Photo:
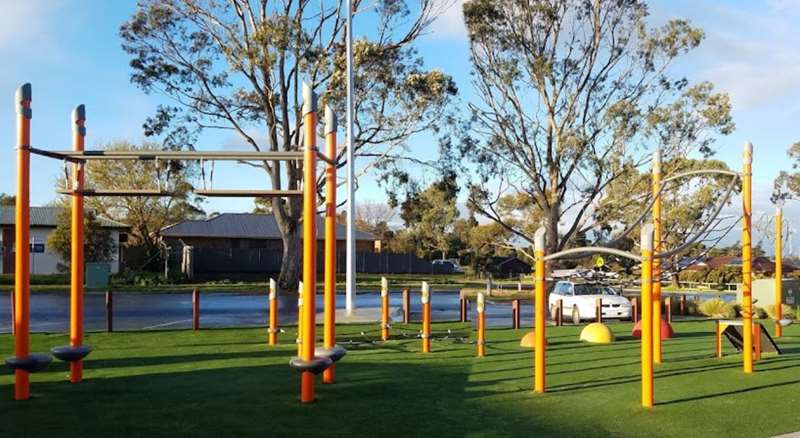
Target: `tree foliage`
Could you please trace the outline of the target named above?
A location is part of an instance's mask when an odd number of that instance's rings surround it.
[[[116,243],[112,236],[111,231],[103,227],[94,210],[86,209],[84,216],[84,261],[89,262],[110,262],[117,251]],[[71,210],[68,203],[64,202],[59,207],[57,218],[57,225],[55,229],[47,238],[47,245],[69,266],[71,258]]]
[[[321,101],[342,115],[346,89],[344,32],[346,15],[341,2],[238,0],[141,0],[133,17],[120,28],[124,49],[131,57],[131,81],[147,92],[165,92],[176,104],[163,107],[144,125],[148,134],[164,136],[173,147],[192,147],[194,134],[203,129],[220,129],[232,132],[250,149],[269,151],[294,151],[302,144],[301,82],[308,82],[321,96]],[[353,8],[374,18],[373,31],[353,43],[355,113],[353,147],[358,157],[382,157],[377,167],[389,170],[390,162],[411,135],[430,129],[440,123],[456,88],[451,77],[437,70],[426,70],[413,45],[448,2],[420,0],[412,9],[405,0],[381,0],[369,4],[355,0]],[[273,198],[271,206],[283,238],[283,262],[279,282],[283,289],[295,289],[299,276],[299,256],[301,200]],[[266,171],[266,179],[274,189],[299,189],[302,176],[301,163],[272,161],[252,164]]]
[[[0,193],[0,206],[15,206],[16,202],[16,196],[14,195],[8,195],[4,193]]]
[[[647,27],[648,10],[644,1],[593,2],[573,0],[535,1],[529,0],[468,0],[462,9],[469,34],[473,85],[479,100],[470,104],[471,118],[461,129],[469,134],[444,144],[454,162],[470,161],[479,173],[471,185],[469,200],[472,208],[506,228],[515,238],[533,242],[533,231],[542,224],[547,228],[547,252],[563,249],[577,238],[612,221],[608,214],[624,212],[608,211],[601,222],[596,222],[595,207],[613,184],[618,190],[639,188],[617,183],[648,163],[653,146],[661,146],[667,161],[696,151],[705,157],[711,156],[715,134],[729,134],[733,128],[728,95],[714,92],[711,83],[690,84],[686,78],[670,76],[669,68],[676,59],[700,45],[704,33],[686,20],[671,20],[658,28]],[[623,198],[642,193],[627,191],[614,195]]]
[[[409,194],[406,200],[402,203],[400,215],[406,227],[395,235],[395,248],[405,252],[414,252],[420,257],[431,258],[438,253],[443,259],[451,249],[451,240],[449,235],[459,214],[456,202],[458,190],[456,183],[455,175],[450,174],[421,191]]]
[[[797,199],[800,195],[800,140],[789,147],[787,153],[792,162],[792,172],[781,171],[775,181],[772,198],[773,202],[782,202],[788,199]]]

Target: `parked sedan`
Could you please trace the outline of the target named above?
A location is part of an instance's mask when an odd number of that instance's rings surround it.
[[[610,319],[631,319],[632,310],[630,301],[624,297],[614,288],[606,285],[595,283],[578,283],[571,281],[558,281],[549,297],[549,305],[551,316],[555,316],[556,304],[559,299],[563,300],[563,312],[565,316],[570,315],[573,323],[578,324],[583,320],[594,319],[596,315],[596,302],[598,298],[602,299],[602,317]]]

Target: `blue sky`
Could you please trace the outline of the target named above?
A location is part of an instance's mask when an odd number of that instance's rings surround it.
[[[33,145],[52,149],[69,149],[70,134],[69,113],[76,104],[83,103],[87,106],[88,148],[116,139],[142,141],[141,124],[160,101],[160,96],[147,96],[129,82],[128,58],[121,49],[117,33],[119,25],[135,10],[135,1],[45,0],[28,0],[4,4],[0,22],[0,56],[4,61],[0,74],[0,102],[5,95],[7,105],[0,105],[0,137],[6,146],[0,149],[0,192],[12,193],[14,189],[14,139],[13,91],[23,82],[32,82],[34,91]],[[779,171],[791,168],[784,151],[792,142],[800,140],[800,44],[800,0],[768,0],[760,1],[665,0],[651,2],[652,22],[658,23],[670,18],[685,17],[706,30],[707,38],[700,48],[676,64],[675,73],[687,75],[691,81],[709,80],[732,96],[737,131],[717,143],[718,157],[736,169],[741,165],[741,144],[749,138],[755,144],[754,189],[755,214],[773,211],[768,198],[773,180]],[[470,99],[469,66],[466,36],[461,19],[460,0],[438,20],[419,47],[429,66],[440,68],[455,77],[465,101]],[[53,199],[52,184],[61,172],[61,164],[40,158],[33,161],[33,205],[43,204]],[[256,171],[219,168],[214,187],[242,187],[267,184],[262,175]],[[252,200],[213,200],[206,204],[207,211],[250,211]],[[205,135],[199,149],[235,148],[237,142],[226,135]],[[369,181],[362,181],[358,199],[379,201],[385,198],[381,190]],[[436,147],[428,136],[419,136],[412,147],[416,154],[428,154]],[[796,218],[800,210],[794,202],[786,205],[789,219]]]

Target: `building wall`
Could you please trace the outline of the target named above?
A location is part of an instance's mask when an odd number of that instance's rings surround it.
[[[55,228],[49,227],[32,227],[30,233],[32,242],[36,250],[38,245],[43,245],[43,251],[39,252],[32,250],[30,256],[30,270],[31,274],[42,275],[59,273],[58,264],[66,265],[67,263],[58,256],[47,244],[47,239]],[[120,251],[118,250],[110,264],[111,272],[115,273],[119,272],[119,259]],[[115,229],[111,229],[111,236],[115,245],[119,250],[119,238],[120,232]],[[11,266],[14,264],[4,264],[0,259],[0,266]],[[0,251],[0,258],[7,256]],[[0,239],[2,239],[2,235],[8,233],[0,233]],[[3,247],[7,244],[1,241]],[[9,255],[13,258],[13,252]],[[3,273],[13,273],[13,269],[12,271]]]

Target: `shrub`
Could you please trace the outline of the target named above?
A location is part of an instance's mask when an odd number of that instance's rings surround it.
[[[699,312],[704,315],[716,319],[733,318],[736,314],[734,306],[726,302],[719,298],[714,298],[702,302],[698,307]]]
[[[760,307],[754,307],[754,310],[753,315],[754,319],[768,319],[768,314],[766,310],[764,308]]]
[[[795,310],[791,306],[783,304],[782,307],[782,317],[789,319],[795,319],[796,317]],[[775,305],[766,306],[765,310],[767,314],[770,319],[775,319]]]
[[[688,315],[696,316],[701,314],[699,310],[699,306],[697,301],[691,300],[687,300],[686,305],[686,310]]]

